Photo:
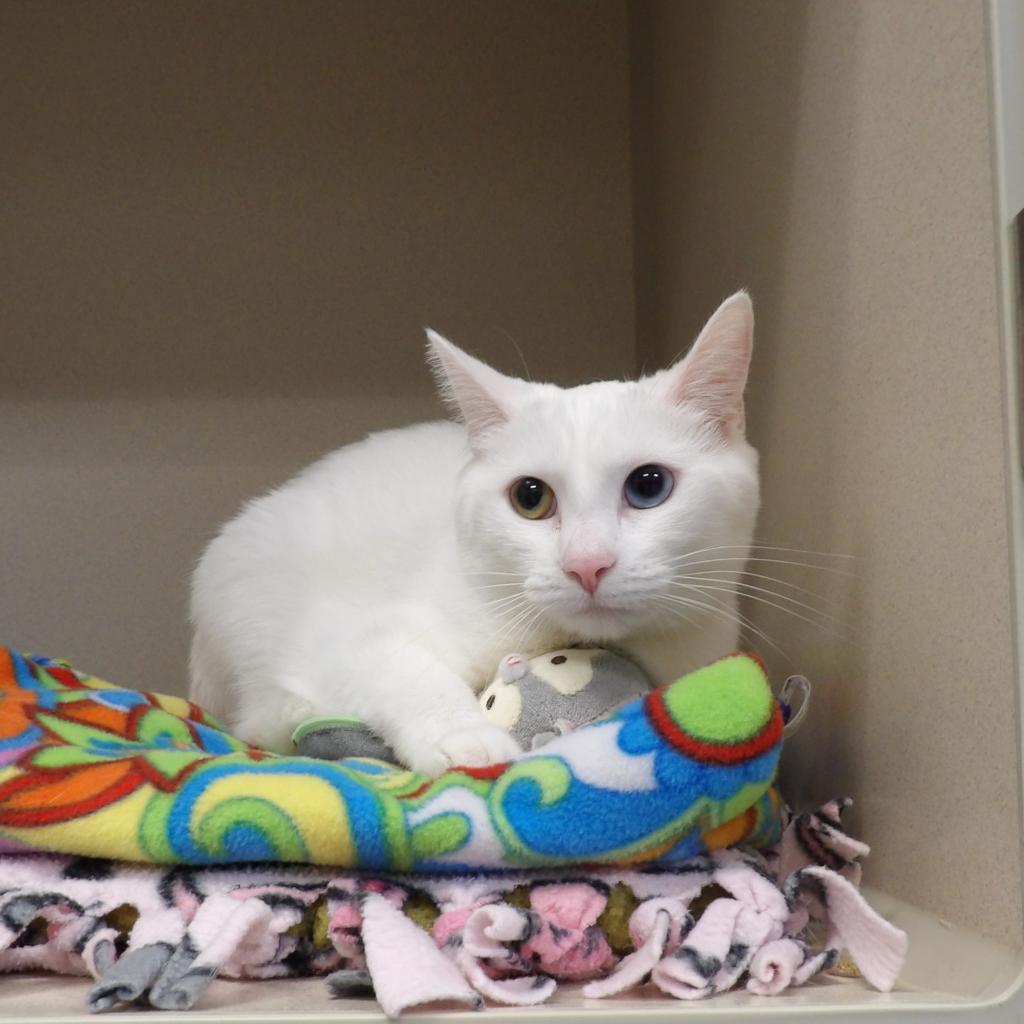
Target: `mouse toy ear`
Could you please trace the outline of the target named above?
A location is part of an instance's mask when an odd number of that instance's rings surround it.
[[[506,656],[501,660],[498,670],[498,674],[500,678],[507,682],[512,682],[522,678],[528,673],[528,666],[527,659],[522,655],[513,653]]]

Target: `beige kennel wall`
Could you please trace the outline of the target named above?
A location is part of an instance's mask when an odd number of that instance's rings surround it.
[[[420,362],[418,326],[427,321],[512,370],[517,340],[537,377],[606,376],[665,361],[686,345],[715,301],[740,283],[753,289],[760,338],[751,387],[750,432],[764,454],[765,500],[760,532],[771,544],[855,553],[857,578],[793,569],[788,578],[833,600],[851,644],[751,604],[747,611],[817,683],[815,727],[796,740],[789,781],[806,796],[854,794],[856,820],[875,841],[870,879],[907,899],[1003,939],[1021,942],[1019,822],[983,3],[979,0],[859,0],[855,3],[743,2],[362,2],[126,4],[0,4],[0,265],[4,281],[0,311],[0,629],[14,644],[67,655],[118,679],[180,691],[186,643],[184,604],[188,569],[211,530],[242,501],[322,451],[375,427],[417,419],[436,409]],[[791,665],[762,644],[779,675]]]
[[[842,792],[856,797],[855,821],[874,843],[868,881],[928,909],[1016,945],[1022,940],[1019,794],[1001,373],[984,8],[982,1],[869,0],[853,3],[708,2],[680,4],[671,1],[635,4],[631,29],[635,62],[638,343],[641,355],[656,364],[688,343],[714,300],[741,284],[752,290],[759,325],[749,404],[749,434],[762,453],[764,486],[759,536],[769,544],[855,555],[851,576],[762,562],[753,568],[824,595],[849,642],[750,600],[745,611],[792,659],[757,641],[778,675],[803,670],[815,681],[813,724],[792,743],[788,779],[794,795],[818,799]],[[821,610],[829,607],[802,592],[761,582]],[[764,556],[821,563],[815,556],[766,551]]]
[[[179,692],[184,686],[186,577],[208,536],[244,499],[282,480],[314,457],[367,431],[438,413],[421,359],[422,324],[431,324],[511,371],[519,369],[518,342],[535,376],[564,380],[629,373],[634,366],[626,9],[620,2],[479,4],[471,0],[286,2],[50,3],[0,4],[0,568],[0,635],[23,647],[66,656],[126,683]]]

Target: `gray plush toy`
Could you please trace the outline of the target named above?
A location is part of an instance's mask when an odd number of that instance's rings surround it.
[[[532,750],[574,728],[597,719],[650,689],[650,680],[636,664],[619,655],[600,648],[567,648],[529,659],[514,653],[502,658],[496,677],[480,696],[480,704],[485,716],[510,732],[525,750]],[[299,755],[336,761],[348,757],[368,757],[395,763],[392,750],[362,722],[351,718],[315,718],[302,723],[292,737]]]
[[[596,648],[567,648],[529,659],[513,653],[502,659],[495,679],[481,694],[480,703],[486,717],[509,731],[525,750],[531,750],[570,730],[598,719],[650,689],[650,680],[635,663],[608,650]]]

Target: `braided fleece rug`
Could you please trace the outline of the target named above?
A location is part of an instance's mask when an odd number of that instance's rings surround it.
[[[194,1006],[214,977],[253,979],[322,974],[328,993],[372,992],[389,1018],[434,1003],[532,1005],[548,1000],[562,981],[581,982],[584,997],[601,998],[646,985],[677,999],[698,1000],[740,986],[757,995],[774,995],[842,965],[882,991],[893,987],[906,954],[906,935],[872,911],[859,892],[860,864],[869,847],[845,834],[839,819],[849,800],[789,819],[778,846],[766,851],[738,848],[713,851],[672,866],[462,874],[369,874],[285,864],[174,868],[44,854],[7,855],[0,860],[0,972],[43,970],[95,978],[85,1000],[94,1013],[138,1004],[180,1011]]]

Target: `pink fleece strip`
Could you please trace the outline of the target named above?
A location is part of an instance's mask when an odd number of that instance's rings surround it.
[[[375,996],[385,1014],[392,1020],[411,1007],[441,1002],[455,1002],[477,1007],[480,1000],[456,966],[443,954],[427,934],[383,896],[369,892],[362,900],[363,922],[362,930],[367,966],[373,982]]]

